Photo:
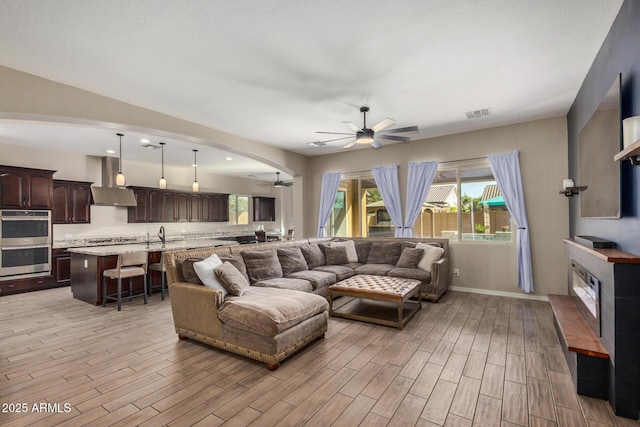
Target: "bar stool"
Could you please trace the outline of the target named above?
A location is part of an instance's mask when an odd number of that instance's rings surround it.
[[[168,293],[168,288],[166,285],[166,270],[164,258],[164,252],[161,255],[161,261],[156,263],[151,263],[149,266],[149,296],[151,296],[152,290],[159,287],[161,291],[161,299],[164,300],[165,298],[165,289]],[[156,271],[160,272],[161,277],[161,281],[160,285],[153,285],[152,276],[152,271]]]
[[[105,307],[107,300],[114,300],[118,303],[117,308],[121,312],[122,290],[122,279],[129,279],[128,286],[128,299],[130,300],[135,297],[144,296],[144,304],[147,304],[147,252],[135,252],[131,253],[119,254],[116,268],[108,269],[103,272],[103,289],[102,306]],[[131,283],[132,277],[143,276],[144,284],[143,293],[132,295]],[[117,293],[113,294],[107,294],[107,279],[117,279]]]

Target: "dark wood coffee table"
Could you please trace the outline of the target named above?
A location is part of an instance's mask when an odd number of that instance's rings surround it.
[[[336,283],[328,288],[329,315],[383,325],[396,327],[400,329],[422,308],[420,280],[385,276],[365,275],[356,275]],[[333,310],[333,304],[334,296],[344,296],[351,297],[354,299]],[[408,300],[413,296],[417,296],[417,302]]]

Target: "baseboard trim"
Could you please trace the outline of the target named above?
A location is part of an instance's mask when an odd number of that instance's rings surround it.
[[[548,301],[548,297],[544,296],[525,294],[520,293],[499,291],[483,289],[476,288],[472,288],[453,286],[449,286],[449,290],[455,291],[473,293],[496,296],[512,298],[523,299],[535,300],[540,301]]]

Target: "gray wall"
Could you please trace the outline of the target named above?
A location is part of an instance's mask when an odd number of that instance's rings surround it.
[[[437,160],[441,162],[480,157],[502,152],[519,151],[521,169],[531,236],[535,289],[535,295],[544,296],[550,293],[567,294],[565,249],[562,239],[568,236],[568,199],[559,193],[563,178],[567,178],[567,144],[566,121],[564,117],[554,118],[416,141],[406,144],[396,144],[376,150],[369,148],[346,151],[336,154],[314,157],[309,161],[307,174],[311,182],[305,187],[304,204],[309,217],[305,224],[305,234],[311,236],[316,235],[318,205],[322,174],[329,171],[351,172],[369,170],[373,167],[394,164],[399,164],[399,179],[403,208],[405,203],[407,164],[412,161]],[[515,243],[505,244],[490,244],[478,242],[461,242],[451,244],[452,268],[460,268],[460,276],[453,278],[451,285],[461,287],[502,292],[520,292],[517,288],[516,251]]]

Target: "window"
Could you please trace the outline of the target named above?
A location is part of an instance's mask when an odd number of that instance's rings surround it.
[[[496,182],[489,167],[486,163],[481,165],[471,165],[443,168],[439,170],[432,186],[423,205],[423,210],[414,227],[414,236],[447,238],[453,241],[512,241],[511,218]]]
[[[329,225],[329,236],[334,237],[393,237],[395,233],[395,227],[391,221],[374,179],[371,175],[344,178],[340,183],[334,204]]]
[[[229,224],[232,225],[236,224],[239,225],[245,225],[249,224],[249,196],[233,194],[229,196]]]

